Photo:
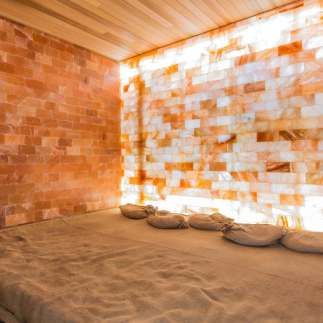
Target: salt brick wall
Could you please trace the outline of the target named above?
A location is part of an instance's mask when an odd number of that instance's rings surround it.
[[[120,164],[120,128],[119,67],[115,62],[86,50],[26,27],[0,19],[0,226],[7,226],[116,206],[119,202]]]
[[[193,211],[211,212],[216,209],[243,222],[268,222],[323,231],[323,46],[322,1],[315,0],[296,3],[202,35],[124,62],[121,67],[122,99],[122,148],[124,171],[122,182],[123,201],[150,203],[176,211],[188,212]]]

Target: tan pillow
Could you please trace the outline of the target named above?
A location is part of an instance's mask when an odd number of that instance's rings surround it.
[[[290,231],[284,236],[281,241],[282,245],[292,250],[301,252],[318,253],[323,253],[323,232],[311,232],[307,231],[295,232]]]
[[[188,228],[188,224],[184,215],[173,213],[168,213],[164,215],[150,215],[147,219],[147,223],[157,228],[162,229],[181,229]]]
[[[220,231],[229,226],[232,225],[234,220],[223,215],[219,213],[215,213],[211,215],[199,214],[194,214],[189,217],[188,221],[190,226],[197,229],[204,230],[211,230]]]
[[[151,205],[143,206],[132,204],[127,204],[119,207],[121,211],[122,214],[126,217],[133,219],[142,219],[147,217],[150,215],[155,213],[155,208],[152,206]]]
[[[243,224],[239,225],[234,225],[233,227],[229,228],[223,232],[224,237],[227,239],[242,245],[251,246],[266,246],[274,244],[283,237],[284,233],[284,229],[281,227],[268,224]]]

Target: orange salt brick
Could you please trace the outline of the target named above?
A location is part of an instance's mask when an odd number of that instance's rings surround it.
[[[180,187],[183,188],[191,188],[191,186],[190,181],[183,179],[181,179],[180,182]]]
[[[164,72],[164,74],[168,75],[178,72],[178,64],[173,64],[175,65],[172,65],[166,68]]]
[[[194,128],[194,136],[196,137],[200,137],[202,134],[202,132],[200,128]]]
[[[163,122],[167,123],[168,122],[174,122],[178,121],[178,117],[180,117],[176,114],[164,114],[163,117]]]
[[[210,162],[209,166],[209,170],[212,171],[225,171],[227,170],[226,165],[226,163],[224,162]]]
[[[40,43],[43,44],[47,44],[49,41],[50,40],[46,37],[40,34],[35,32],[36,33],[33,33],[32,37],[34,42]]]
[[[163,107],[165,105],[165,101],[160,99],[159,100],[155,100],[151,103],[151,107],[152,109],[159,108]]]
[[[265,89],[265,81],[258,81],[260,82],[249,83],[244,85],[244,92],[247,93],[253,92],[264,91]]]
[[[171,122],[171,128],[174,129],[179,129],[184,128],[185,122],[183,121],[178,121],[174,122]],[[196,127],[195,129],[197,129]]]
[[[295,86],[287,88],[279,89],[277,95],[278,93],[278,98],[282,99],[287,98],[289,98],[293,96],[297,96],[301,93],[302,89],[301,85],[295,85]]]
[[[166,138],[164,139],[159,139],[158,142],[158,146],[161,147],[166,147],[171,146],[172,142],[172,139]]]
[[[9,64],[4,62],[1,62],[0,67],[0,72],[11,73],[15,73],[15,70],[14,65]]]
[[[291,141],[303,139],[308,136],[311,135],[311,131],[306,129],[294,129],[292,130],[281,130],[278,132],[279,138],[283,139],[284,140],[291,140]],[[309,137],[308,139],[310,139]]]
[[[238,193],[242,193],[244,194],[244,198],[249,201],[249,200],[255,202],[257,202],[257,192],[250,192],[248,193],[244,192],[240,192]]]
[[[319,185],[323,185],[323,173],[321,172],[317,172],[313,173],[306,173],[306,183],[308,184]]]
[[[211,127],[209,128],[211,136],[212,135],[225,135],[229,133],[230,133],[229,127],[227,126],[218,126],[214,127]]]
[[[38,201],[34,203],[34,205],[35,209],[46,209],[51,208],[51,201]]]
[[[239,94],[241,92],[241,88],[243,87],[239,86],[229,86],[231,87],[226,87],[224,90],[226,95],[229,96],[231,96]]]
[[[132,80],[136,88],[139,92],[139,94],[142,94],[142,90],[143,91],[145,87],[145,83],[142,79],[140,75],[138,75],[134,77],[133,80]]]
[[[154,178],[153,180],[153,184],[159,188],[160,189],[166,186],[166,179],[164,178]]]
[[[304,204],[304,199],[303,195],[297,194],[292,195],[288,194],[281,194],[280,197],[280,204],[285,205],[291,205],[300,206]]]
[[[3,136],[5,144],[8,145],[21,145],[25,144],[25,136],[14,135],[10,134],[7,134]]]
[[[24,154],[28,155],[35,154],[36,152],[35,147],[30,145],[20,145],[19,144],[18,149],[19,154]]]
[[[302,90],[302,92],[300,94],[304,95],[311,94],[319,92],[323,92],[323,83],[321,80],[320,82],[314,83],[305,84],[301,86]]]
[[[248,201],[257,202],[257,192],[237,192],[237,199],[241,201]]]
[[[193,170],[193,163],[191,162],[192,163],[186,162],[188,163],[179,163],[179,168],[178,170],[186,171]]]
[[[269,172],[290,172],[291,170],[291,163],[289,162],[267,162],[266,165],[266,171]]]
[[[63,147],[68,146],[72,146],[72,140],[70,139],[63,138],[59,138],[58,143],[59,146]]]
[[[252,200],[256,202],[257,200],[257,192],[250,192],[250,193]]]
[[[35,90],[37,89],[38,90],[44,90],[46,88],[46,84],[44,82],[36,80],[28,79],[25,82],[27,87],[29,87]]]
[[[180,97],[182,94],[182,90],[180,89],[175,89],[177,90],[172,90],[171,93],[171,97]]]
[[[22,224],[29,222],[25,213],[15,213],[17,214],[10,215],[5,217],[5,226],[11,226],[15,225]]]
[[[210,180],[201,179],[199,180],[198,181],[197,187],[203,189],[211,189],[212,183]]]
[[[142,170],[139,170],[137,175],[138,177],[138,178],[142,179],[146,179],[147,177],[146,171]]]
[[[272,132],[258,132],[257,135],[257,142],[261,142],[272,141],[274,140],[274,133]]]
[[[123,92],[126,92],[124,93],[128,92],[129,86],[129,84],[127,84],[123,86]]]
[[[212,195],[214,198],[223,199],[232,200],[236,200],[237,198],[237,193],[236,191],[232,191],[228,190],[230,191],[212,191]]]
[[[318,140],[297,140],[292,142],[292,150],[297,151],[317,151],[318,147]]]
[[[216,107],[216,101],[212,100],[202,100],[204,101],[200,101],[200,105],[201,109],[215,109]]]
[[[274,48],[269,48],[271,49],[267,49],[259,52],[254,53],[255,55],[255,60],[263,60],[273,57],[277,55],[276,49]]]
[[[165,169],[169,171],[171,170],[175,170],[186,171],[193,170],[193,163],[191,162],[185,162],[181,163],[165,163]]]
[[[31,117],[27,116],[29,117],[24,117],[23,120],[24,124],[33,126],[37,126],[41,125],[41,122],[39,118],[33,117]]]
[[[83,213],[87,211],[87,207],[86,204],[81,204],[79,205],[75,205],[73,209],[74,212],[79,213]]]
[[[257,181],[258,172],[231,172],[231,176],[236,180],[241,181]]]
[[[235,64],[236,66],[243,65],[249,63],[250,63],[256,60],[256,54],[254,53],[250,53],[252,54],[243,55],[237,58],[236,57]]]
[[[214,153],[231,152],[232,150],[232,144],[230,143],[225,143],[223,144],[219,143],[215,144],[217,145],[213,145],[212,150],[213,154]]]
[[[312,51],[301,51],[292,55],[291,54],[290,62],[293,63],[303,62],[314,61],[315,59],[315,50],[310,50]]]
[[[294,53],[298,52],[302,50],[302,42],[300,41],[296,41],[291,43],[283,45],[282,45],[278,47],[278,55],[280,56]]]

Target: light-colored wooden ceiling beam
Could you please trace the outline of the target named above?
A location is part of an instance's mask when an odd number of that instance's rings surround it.
[[[0,0],[0,15],[99,53],[116,60],[122,60],[187,38],[258,14],[292,2],[299,3],[299,0],[167,0]]]

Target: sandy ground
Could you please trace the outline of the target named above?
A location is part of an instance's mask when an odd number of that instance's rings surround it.
[[[132,220],[122,217],[117,209],[7,229],[0,232],[0,306],[14,314],[19,322],[45,323],[120,322],[295,322],[317,323],[323,322],[323,256],[297,253],[278,246],[263,248],[243,247],[224,240],[220,233],[193,230],[158,230],[146,224],[144,220]]]

